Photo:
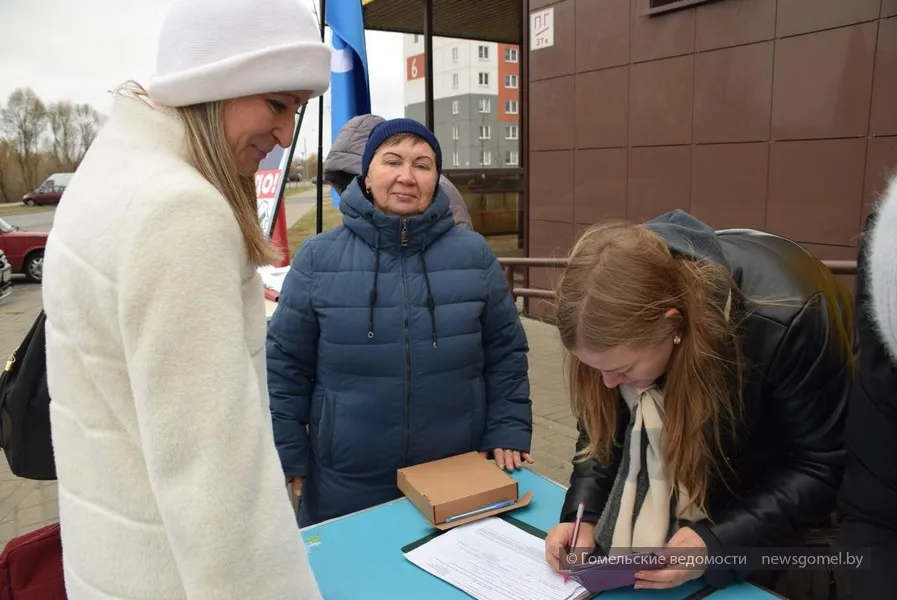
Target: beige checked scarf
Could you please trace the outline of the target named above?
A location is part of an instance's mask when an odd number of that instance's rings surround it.
[[[640,390],[628,385],[621,385],[620,392],[630,411],[631,417],[624,444],[624,452],[611,493],[596,527],[596,543],[607,554],[618,554],[662,548],[677,529],[679,520],[696,521],[706,516],[694,507],[686,511],[689,498],[686,490],[680,488],[675,490],[668,479],[661,451],[663,424],[663,393],[655,387]]]

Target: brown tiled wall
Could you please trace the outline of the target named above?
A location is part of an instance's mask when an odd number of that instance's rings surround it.
[[[721,0],[647,17],[648,0],[530,0],[530,11],[555,6],[554,46],[529,53],[529,140],[530,256],[564,256],[581,228],[604,218],[646,219],[678,207],[717,227],[753,227],[792,237],[823,259],[854,259],[860,225],[883,186],[888,170],[897,170],[897,0]],[[534,287],[551,287],[554,273],[533,269],[530,284]],[[532,312],[545,314],[546,304],[532,303]]]

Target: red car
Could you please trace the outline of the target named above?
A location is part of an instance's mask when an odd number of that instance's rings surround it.
[[[23,203],[29,206],[42,205],[56,205],[58,204],[65,189],[72,177],[74,173],[54,173],[47,178],[37,189],[27,194],[23,198]]]
[[[0,248],[5,254],[8,261],[11,265],[13,273],[22,273],[30,281],[38,283],[42,281],[42,274],[44,251],[48,236],[48,232],[30,231],[23,231],[0,218]]]

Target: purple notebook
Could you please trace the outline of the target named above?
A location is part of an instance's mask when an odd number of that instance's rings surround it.
[[[588,560],[583,564],[574,566],[564,572],[572,579],[584,587],[587,591],[594,593],[634,585],[635,581],[634,576],[637,571],[664,568],[663,559],[652,551],[629,555],[624,558],[616,557],[611,560],[607,560],[602,557],[596,557],[592,560]]]

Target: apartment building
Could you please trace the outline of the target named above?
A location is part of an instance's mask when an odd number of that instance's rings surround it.
[[[519,47],[513,45],[445,38],[433,38],[433,61],[434,129],[443,151],[443,170],[462,169],[518,168],[520,164],[520,92]],[[406,34],[403,43],[405,66],[404,100],[406,117],[425,123],[425,60],[423,36]]]

